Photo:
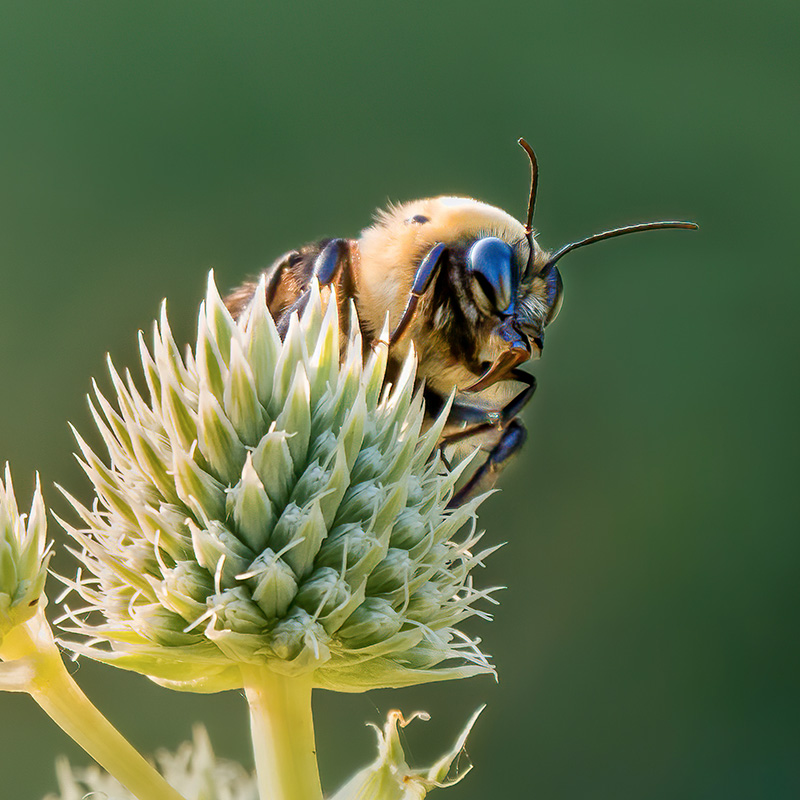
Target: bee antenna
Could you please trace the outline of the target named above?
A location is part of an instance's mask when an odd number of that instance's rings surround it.
[[[695,230],[700,227],[694,222],[670,221],[659,221],[655,222],[644,223],[608,230],[569,244],[561,248],[549,258],[543,270],[549,268],[569,252],[578,248],[607,239],[636,232],[673,228]]]
[[[538,184],[538,165],[534,151],[524,138],[519,138],[518,143],[525,151],[530,159],[531,171],[531,182],[526,221],[525,228],[525,235],[529,245],[529,254],[525,272],[529,272],[532,264],[534,249],[532,231],[532,223]]]

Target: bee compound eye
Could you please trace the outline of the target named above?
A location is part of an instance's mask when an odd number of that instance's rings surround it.
[[[545,290],[543,299],[548,309],[545,324],[548,324],[554,320],[558,314],[561,308],[563,287],[561,276],[557,268],[551,264],[543,271],[540,277],[545,280]]]
[[[519,271],[510,245],[501,239],[494,237],[485,237],[476,241],[470,248],[467,255],[467,269],[478,278],[481,287],[498,312],[504,314],[511,313],[519,284]]]

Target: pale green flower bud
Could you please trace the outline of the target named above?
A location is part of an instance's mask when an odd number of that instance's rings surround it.
[[[349,523],[335,528],[320,548],[317,563],[322,566],[342,569],[344,564],[344,577],[351,586],[358,586],[367,579],[372,571],[382,559],[387,548],[371,530],[366,530],[357,524]]]
[[[240,580],[245,578],[250,587],[253,600],[259,605],[267,619],[281,619],[298,594],[298,584],[295,574],[289,565],[268,547],[254,560],[247,574],[237,576]]]
[[[145,639],[158,645],[171,646],[179,646],[190,645],[199,641],[199,635],[184,632],[185,624],[179,614],[170,611],[159,604],[151,604],[147,605],[134,605],[131,614],[131,628]]]
[[[383,388],[388,346],[378,344],[365,360],[354,313],[349,335],[339,329],[337,304],[315,286],[301,320],[294,316],[282,341],[265,304],[263,283],[242,319],[233,321],[210,279],[194,349],[181,356],[163,310],[150,348],[139,339],[146,394],[110,365],[113,403],[96,388],[91,408],[109,456],[100,459],[78,435],[83,464],[98,496],[91,510],[71,499],[84,524],[66,529],[82,546],[83,575],[73,586],[82,599],[76,630],[90,642],[72,644],[77,652],[145,674],[178,689],[213,691],[240,685],[240,665],[261,665],[284,675],[310,674],[313,685],[349,691],[454,678],[494,671],[474,643],[451,627],[477,611],[472,604],[489,594],[473,589],[470,571],[485,554],[469,551],[479,539],[464,526],[474,522],[478,500],[454,511],[446,508],[463,465],[451,472],[435,449],[448,412],[428,426],[420,393],[414,394],[415,366],[412,353],[392,388]],[[0,549],[0,573],[12,574],[9,560]],[[100,612],[106,621],[92,625],[92,610]]]
[[[349,600],[352,595],[350,587],[346,580],[334,569],[321,567],[316,570],[311,578],[305,581],[295,597],[294,602],[298,606],[311,614],[319,616],[322,620]]]
[[[244,586],[240,586],[225,591],[220,594],[211,596],[208,601],[214,612],[214,627],[219,630],[229,630],[240,633],[259,635],[267,625],[267,619],[256,603],[250,599],[251,595]]]
[[[5,483],[0,479],[0,644],[11,629],[31,619],[47,602],[43,592],[47,573],[47,566],[50,556],[46,543],[46,513],[37,476],[36,487],[29,515],[19,513],[14,493],[9,465],[5,466]]]
[[[235,527],[253,552],[259,553],[265,548],[268,538],[267,532],[274,526],[276,515],[271,502],[253,465],[252,456],[248,452],[240,479],[234,488],[229,491],[227,500],[228,516],[233,518]]]
[[[338,632],[339,637],[353,648],[358,648],[391,638],[395,634],[399,632],[404,622],[403,616],[394,610],[389,602],[379,597],[369,597],[353,612]]]
[[[414,576],[415,564],[408,551],[400,548],[389,548],[385,557],[370,574],[367,583],[367,590],[369,594],[383,595],[394,592],[402,587],[407,587]]]
[[[271,636],[270,646],[277,659],[271,663],[273,670],[291,675],[306,672],[319,662],[330,658],[330,651],[328,645],[330,638],[322,626],[309,614],[300,608],[296,608],[276,625]]]

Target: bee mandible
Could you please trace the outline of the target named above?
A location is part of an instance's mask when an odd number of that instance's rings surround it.
[[[455,395],[439,446],[480,446],[488,455],[450,501],[454,507],[493,485],[502,469],[525,442],[526,430],[518,415],[534,394],[537,380],[519,366],[542,355],[545,329],[558,315],[562,299],[562,280],[556,264],[566,254],[578,248],[620,235],[667,228],[696,229],[695,223],[674,221],[651,222],[610,229],[566,245],[552,253],[543,250],[534,237],[532,225],[538,182],[538,166],[534,152],[523,138],[518,141],[530,159],[531,181],[525,225],[498,208],[471,198],[442,196],[403,203],[378,212],[375,223],[363,231],[359,239],[324,239],[284,254],[265,270],[267,304],[281,335],[285,336],[292,314],[301,313],[309,298],[311,280],[316,278],[321,287],[334,286],[344,320],[353,299],[366,350],[379,339],[388,313],[390,336],[386,382],[392,381],[413,342],[418,358],[417,379],[424,384],[427,417],[436,416],[454,390]],[[253,298],[257,282],[246,282],[226,298],[226,305],[236,318]]]

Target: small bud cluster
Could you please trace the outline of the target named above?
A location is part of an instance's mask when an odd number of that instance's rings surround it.
[[[478,612],[472,605],[490,592],[473,589],[470,571],[487,553],[474,553],[477,499],[455,510],[446,509],[461,468],[448,469],[436,448],[448,409],[427,428],[421,393],[414,394],[416,362],[411,354],[392,388],[384,383],[388,347],[380,343],[364,358],[357,323],[341,333],[336,301],[326,302],[315,284],[302,318],[294,316],[282,341],[267,308],[263,281],[243,318],[232,320],[211,280],[200,314],[196,347],[180,355],[164,312],[155,327],[152,349],[139,339],[147,392],[142,396],[128,373],[124,380],[109,362],[115,397],[111,404],[96,387],[92,410],[109,455],[106,463],[78,436],[83,466],[98,496],[91,510],[70,498],[85,523],[80,529],[61,523],[80,544],[84,571],[72,584],[85,606],[72,614],[76,632],[90,640],[72,645],[76,652],[146,674],[162,684],[201,692],[240,686],[239,664],[262,664],[284,675],[312,674],[314,685],[345,691],[414,684],[493,671],[478,647],[454,626]]]
[[[37,484],[29,515],[19,513],[14,493],[9,466],[5,466],[5,483],[0,479],[0,644],[11,629],[29,620],[45,602],[43,593],[47,572],[47,565],[50,555],[47,551],[46,540],[46,513],[37,479]]]
[[[155,755],[159,770],[166,780],[187,800],[258,800],[259,796],[255,778],[234,762],[216,758],[205,728],[199,725],[193,730],[193,741],[183,743],[175,753],[160,751]],[[59,758],[56,767],[59,790],[57,795],[50,794],[44,800],[83,800],[87,798],[112,798],[116,800],[136,800],[133,795],[116,780],[97,766],[82,768],[72,767],[66,758]]]

